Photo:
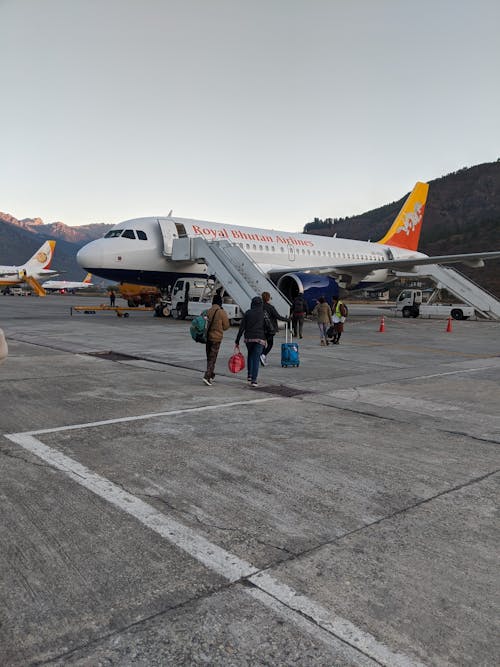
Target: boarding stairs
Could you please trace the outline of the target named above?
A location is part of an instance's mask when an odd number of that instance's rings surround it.
[[[244,312],[249,308],[253,297],[261,295],[263,291],[269,292],[272,298],[273,305],[281,316],[288,316],[290,309],[290,303],[245,251],[238,246],[225,239],[208,241],[203,238],[187,238],[173,239],[171,260],[188,261],[202,261],[206,264],[209,275],[214,275]]]
[[[441,265],[424,265],[415,267],[415,271],[411,274],[413,278],[416,273],[423,277],[429,277],[435,282],[438,289],[444,288],[465,303],[473,307],[478,315],[486,319],[495,320],[500,320],[500,302],[491,294],[475,283],[466,276],[455,269]]]
[[[28,284],[38,296],[46,296],[46,292],[42,285],[33,277],[27,275],[23,277],[24,282]]]

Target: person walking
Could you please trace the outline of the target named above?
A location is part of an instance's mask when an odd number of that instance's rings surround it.
[[[291,308],[292,329],[294,337],[302,338],[303,324],[305,315],[307,311],[307,307],[303,293],[304,292],[300,292],[294,299]]]
[[[334,296],[332,302],[332,318],[334,330],[334,334],[332,340],[332,344],[339,344],[340,338],[343,332],[344,328],[344,323],[347,316],[347,309],[344,303],[340,300],[338,296]]]
[[[7,358],[8,354],[8,347],[3,330],[1,328],[0,331],[0,364]]]
[[[312,313],[315,318],[316,316],[320,334],[320,345],[324,346],[329,344],[327,337],[327,331],[332,322],[332,310],[326,301],[324,296],[320,296],[316,305]]]
[[[220,294],[214,294],[212,301],[212,306],[207,312],[207,333],[206,350],[207,366],[206,371],[203,377],[203,382],[208,386],[212,386],[215,375],[215,367],[221,343],[223,339],[224,331],[228,330],[230,325],[228,316],[222,306],[222,299]]]
[[[113,307],[115,306],[116,295],[113,289],[112,288],[109,292],[110,306]]]
[[[250,309],[246,311],[241,321],[235,343],[238,347],[240,339],[244,334],[244,339],[246,344],[248,353],[247,358],[248,382],[251,387],[258,387],[257,379],[259,370],[260,357],[266,344],[264,325],[264,317],[263,302],[261,296],[257,296],[252,299]]]
[[[281,316],[270,302],[272,297],[269,292],[265,291],[262,295],[264,313],[264,317],[266,345],[264,350],[260,357],[260,362],[263,366],[267,365],[267,358],[273,346],[274,341],[274,337],[278,331],[278,321],[288,322],[289,318]]]

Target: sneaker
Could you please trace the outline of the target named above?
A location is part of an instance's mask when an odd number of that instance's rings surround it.
[[[263,353],[261,356],[260,354],[260,362],[262,366],[266,366],[267,364],[266,357]]]
[[[250,385],[252,387],[257,387],[259,386],[257,382],[251,382]]]
[[[204,377],[202,378],[204,383],[208,386],[212,386],[212,382],[211,380]]]

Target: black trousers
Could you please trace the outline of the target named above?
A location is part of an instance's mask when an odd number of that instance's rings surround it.
[[[266,346],[263,352],[263,353],[266,357],[270,352],[273,346],[274,340],[274,334],[272,335],[267,335],[266,338]]]

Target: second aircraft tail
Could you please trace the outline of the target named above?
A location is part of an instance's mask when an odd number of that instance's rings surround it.
[[[37,275],[42,270],[49,269],[54,253],[56,242],[55,240],[49,240],[44,243],[28,261],[21,267],[26,275]]]

